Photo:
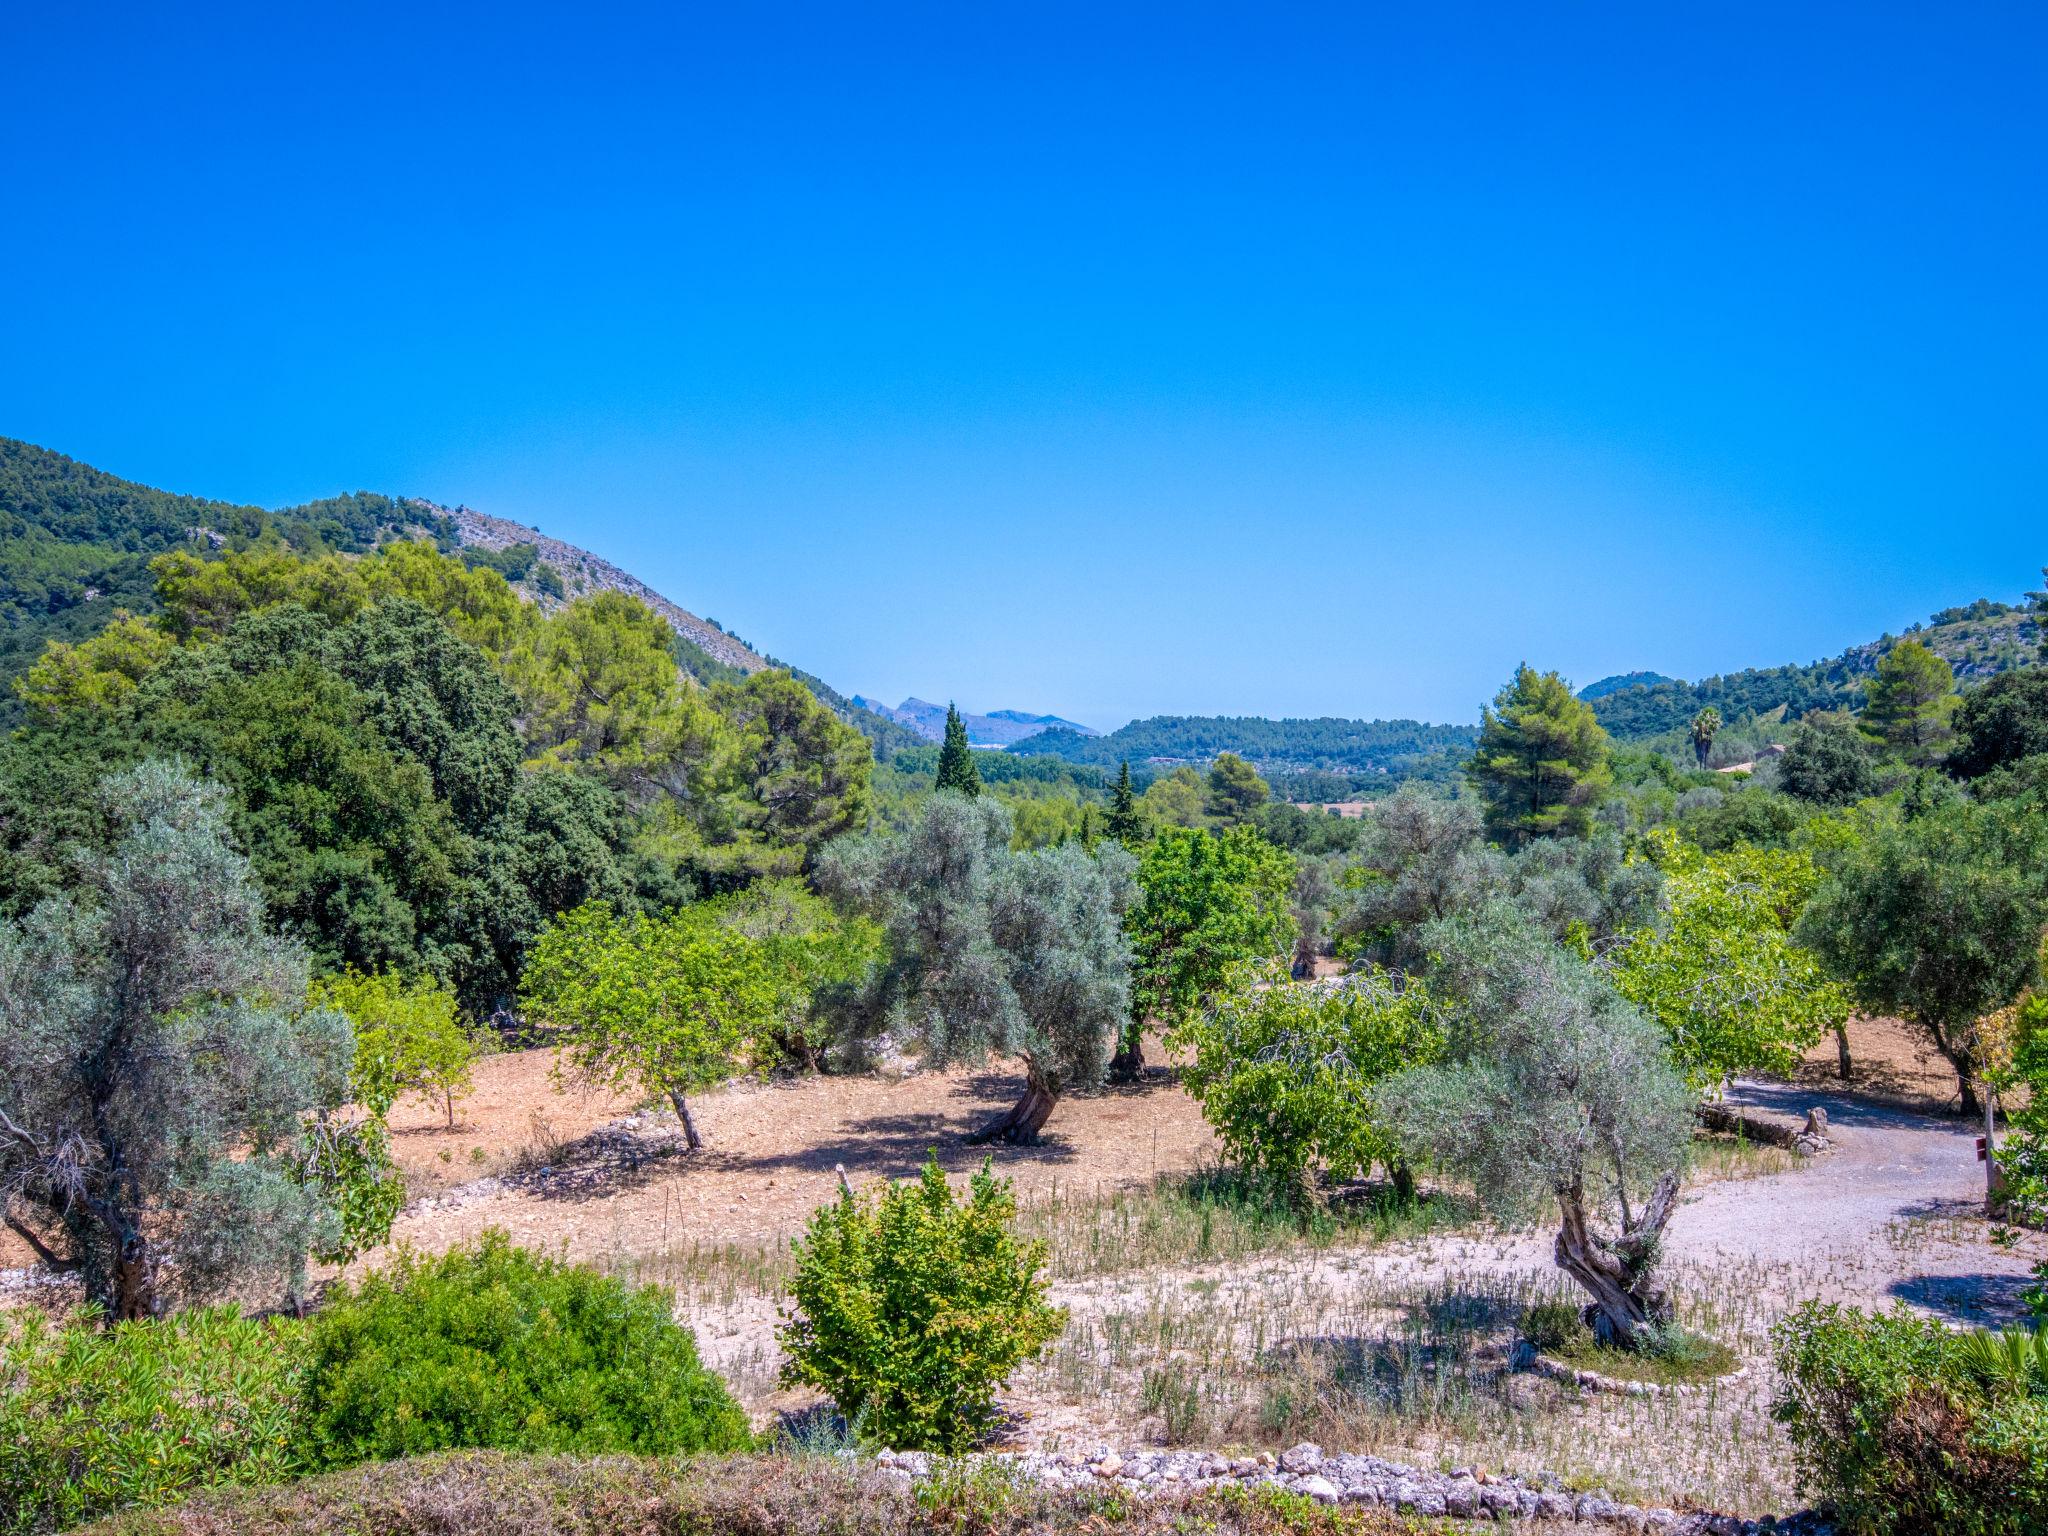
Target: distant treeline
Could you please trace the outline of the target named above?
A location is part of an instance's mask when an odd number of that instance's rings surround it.
[[[1056,756],[1072,762],[1112,769],[1127,759],[1135,766],[1152,761],[1206,763],[1224,752],[1237,753],[1266,771],[1404,775],[1448,753],[1462,758],[1476,739],[1476,726],[1428,724],[1409,720],[1367,721],[1333,718],[1272,720],[1263,718],[1161,716],[1131,723],[1104,736],[1085,736],[1067,729],[1048,729],[1007,749],[1014,756]]]

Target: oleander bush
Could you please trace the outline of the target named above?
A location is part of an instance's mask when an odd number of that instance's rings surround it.
[[[1773,1331],[1781,1383],[1774,1413],[1788,1429],[1802,1479],[1810,1492],[1833,1505],[1842,1530],[1865,1536],[2017,1536],[2048,1530],[2048,1358],[2024,1329],[2002,1337],[1956,1332],[1901,1308],[1878,1314],[1814,1302],[1787,1317]]]
[[[306,1430],[309,1453],[323,1466],[455,1449],[657,1454],[745,1449],[752,1441],[745,1416],[719,1378],[700,1363],[692,1334],[673,1320],[669,1295],[654,1286],[632,1291],[615,1278],[515,1247],[501,1231],[433,1259],[402,1253],[389,1268],[334,1296],[310,1322],[307,1341]]]
[[[34,1311],[0,1312],[0,1530],[41,1536],[126,1507],[163,1505],[199,1488],[270,1483],[294,1476],[306,1466],[299,1431],[302,1326],[291,1320],[255,1321],[221,1306],[103,1328],[96,1316],[61,1325]]]

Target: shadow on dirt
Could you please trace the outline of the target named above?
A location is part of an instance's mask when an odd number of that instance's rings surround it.
[[[1973,1274],[1913,1276],[1896,1281],[1887,1289],[1896,1298],[1951,1320],[1977,1326],[1998,1325],[2020,1319],[2026,1313],[2021,1294],[2032,1284],[2028,1276],[2005,1273],[1977,1273]]]

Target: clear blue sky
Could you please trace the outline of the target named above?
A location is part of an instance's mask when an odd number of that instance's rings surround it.
[[[674,598],[849,690],[1056,711],[1104,726],[1155,711],[1467,718],[1523,657],[1579,680],[1642,666],[1682,675],[1817,657],[1975,595],[2014,596],[2047,558],[2048,29],[2040,6],[937,5],[933,6],[16,6],[6,26],[0,233],[0,429],[166,488],[274,505],[357,487],[425,495],[533,522],[629,565]]]

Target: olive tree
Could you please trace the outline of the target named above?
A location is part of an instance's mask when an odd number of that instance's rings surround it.
[[[992,1054],[1018,1056],[1026,1068],[1026,1089],[1014,1107],[975,1133],[974,1139],[1033,1143],[1064,1092],[1099,1084],[1130,1004],[1131,964],[1121,920],[1133,893],[1132,860],[1119,844],[1104,841],[1092,855],[1073,845],[1012,852],[1010,815],[999,801],[944,791],[932,795],[916,823],[899,835],[840,840],[822,854],[817,877],[827,893],[884,924],[888,955],[860,1000],[852,1026],[870,1039],[885,1032],[917,1039],[933,1066],[985,1060]]]
[[[48,898],[23,920],[0,925],[0,1206],[7,1224],[52,1265],[79,1273],[87,1294],[112,1320],[146,1318],[233,1286],[269,1279],[295,1284],[309,1251],[341,1237],[334,1190],[304,1173],[302,1133],[308,1116],[341,1108],[353,1052],[348,1020],[332,1009],[304,1007],[308,966],[299,947],[264,930],[262,894],[228,836],[224,794],[176,765],[153,760],[103,781],[102,808],[112,827],[108,853],[88,859],[79,896]]]
[[[1899,1016],[1921,1027],[1957,1074],[1963,1114],[1978,1114],[1975,1026],[1978,1018],[2013,1003],[2038,974],[2043,929],[2048,926],[2048,819],[2037,796],[1985,804],[1953,799],[1897,823],[1879,825],[1834,855],[1833,878],[1814,896],[1797,929],[1867,1010]]]
[[[1469,1179],[1481,1198],[1502,1215],[1527,1215],[1548,1202],[1557,1210],[1554,1262],[1591,1297],[1586,1319],[1603,1342],[1632,1348],[1644,1327],[1669,1325],[1674,1307],[1657,1271],[1663,1233],[1674,1208],[1693,1119],[1693,1096],[1667,1055],[1662,1034],[1585,962],[1552,943],[1512,907],[1497,903],[1432,926],[1430,990],[1444,1005],[1445,1059],[1402,1071],[1374,1094],[1378,1112],[1410,1151]]]

